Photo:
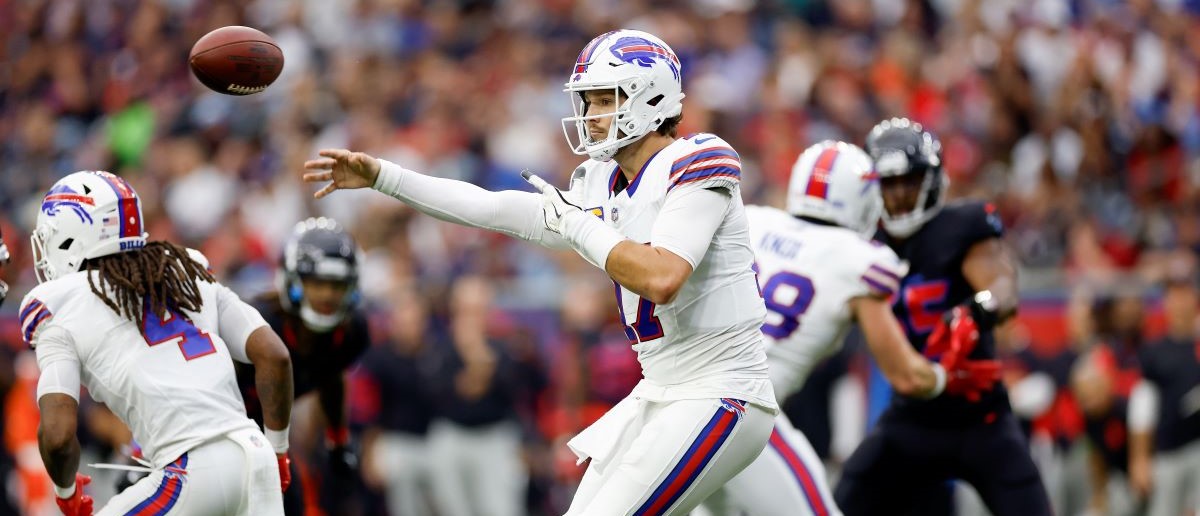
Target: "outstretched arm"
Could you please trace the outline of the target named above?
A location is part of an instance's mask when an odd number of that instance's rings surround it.
[[[864,335],[868,348],[888,381],[898,393],[905,396],[927,398],[937,396],[945,386],[945,371],[936,371],[940,366],[933,364],[917,353],[908,341],[895,317],[887,300],[870,295],[851,298],[849,305]]]
[[[322,198],[337,190],[370,187],[391,196],[428,215],[452,223],[495,231],[549,247],[562,248],[567,246],[558,235],[546,230],[542,218],[542,196],[533,192],[510,191],[492,192],[466,182],[423,175],[390,162],[362,153],[336,149],[319,151],[321,158],[304,163],[307,171],[303,177],[306,182],[330,182],[315,194],[315,198]]]

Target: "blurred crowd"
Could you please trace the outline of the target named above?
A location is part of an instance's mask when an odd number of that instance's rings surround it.
[[[529,514],[561,513],[581,472],[563,443],[631,389],[641,374],[616,319],[610,281],[583,261],[491,234],[437,222],[372,191],[341,192],[317,203],[299,180],[300,164],[328,146],[361,150],[425,173],[469,181],[489,189],[526,188],[517,172],[526,167],[561,184],[578,161],[561,139],[560,120],[571,108],[561,88],[580,48],[595,35],[617,27],[645,29],[667,40],[682,60],[686,107],[680,133],[715,131],[742,154],[746,203],[781,205],[792,163],[803,148],[826,138],[861,143],[869,127],[886,116],[911,116],[941,137],[953,196],[995,200],[1022,264],[1022,285],[1030,310],[1007,330],[1013,386],[1029,376],[1050,382],[1050,401],[1022,408],[1046,470],[1072,471],[1070,458],[1121,444],[1120,401],[1137,372],[1141,344],[1169,332],[1195,332],[1196,314],[1172,304],[1169,285],[1194,285],[1194,255],[1200,251],[1200,44],[1200,2],[1193,0],[609,0],[578,2],[567,0],[0,0],[0,224],[15,259],[2,273],[17,301],[35,283],[27,240],[42,194],[55,180],[77,169],[105,169],[128,179],[142,195],[151,238],[172,240],[204,251],[221,279],[247,297],[272,288],[281,243],[294,223],[309,215],[331,215],[351,230],[366,253],[362,283],[377,342],[352,376],[352,421],[363,464],[355,496],[328,496],[326,514],[484,514],[470,494],[504,490]],[[34,446],[36,366],[18,339],[12,301],[0,309],[0,383],[4,437],[0,510],[34,515],[50,491]],[[283,74],[265,93],[232,98],[206,90],[189,74],[187,52],[200,35],[224,25],[250,25],[271,34],[287,56]],[[845,378],[869,385],[869,367],[853,343],[787,407],[832,465],[844,456],[837,436],[862,435],[861,395],[845,395]],[[85,442],[93,458],[119,453],[127,434],[102,407],[88,407]],[[1046,474],[1063,515],[1093,504],[1085,475]],[[484,382],[455,382],[464,357],[474,352],[498,356],[497,371]],[[316,450],[319,432],[300,407],[296,446]],[[1147,488],[1135,477],[1122,488],[1131,508]],[[312,459],[308,482],[322,483],[320,457]],[[498,435],[471,446],[482,424]],[[1113,463],[1114,478],[1128,476],[1129,464]],[[847,421],[859,430],[840,434],[829,429]]]

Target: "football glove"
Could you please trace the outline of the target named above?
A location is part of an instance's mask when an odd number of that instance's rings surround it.
[[[287,453],[277,454],[277,459],[281,482],[281,491],[286,492],[292,481],[290,469],[290,459]]]
[[[67,498],[56,497],[56,502],[62,513],[66,516],[92,516],[94,502],[91,497],[84,494],[83,488],[91,482],[91,477],[76,473],[75,490],[71,496]]]
[[[983,393],[992,390],[996,382],[1000,380],[1001,366],[997,360],[968,360],[967,358],[978,344],[980,332],[967,307],[959,306],[949,311],[927,340],[925,355],[929,357],[936,357],[940,355],[939,362],[947,374],[945,393],[963,397],[971,401],[978,401]]]
[[[547,229],[557,234],[564,235],[564,228],[566,221],[573,217],[584,215],[581,207],[570,202],[562,192],[528,170],[521,172],[523,178],[543,194],[543,202],[544,224]]]

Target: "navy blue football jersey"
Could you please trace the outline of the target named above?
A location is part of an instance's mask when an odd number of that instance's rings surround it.
[[[893,311],[905,330],[907,337],[918,351],[923,351],[928,337],[939,323],[946,311],[965,302],[976,293],[962,273],[963,261],[970,248],[978,242],[1003,236],[1003,226],[993,204],[976,201],[957,201],[948,204],[919,230],[907,239],[899,240],[891,238],[881,229],[875,238],[892,248],[900,258],[909,263],[909,274],[902,279],[900,288],[893,300]],[[1007,396],[999,382],[996,389],[984,395],[982,401],[971,403],[961,398],[942,396],[929,401],[896,396],[895,405],[945,420],[956,420],[960,416],[972,420],[988,412],[1008,407]],[[971,359],[996,358],[994,339],[990,332],[985,332],[971,355]]]
[[[317,333],[307,329],[299,316],[287,311],[276,294],[271,293],[254,300],[251,304],[256,308],[289,349],[293,368],[294,396],[298,398],[314,390],[324,382],[339,378],[366,350],[370,342],[368,322],[363,314],[358,310],[348,313],[344,321],[329,332]],[[256,391],[253,367],[245,364],[237,364],[239,382],[247,408],[247,415],[261,423],[261,404]]]

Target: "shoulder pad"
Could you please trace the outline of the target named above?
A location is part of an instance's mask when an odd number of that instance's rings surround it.
[[[34,348],[34,343],[38,330],[53,318],[54,311],[58,306],[58,297],[52,281],[36,287],[26,295],[22,302],[18,313],[21,330],[22,339],[30,348]]]
[[[199,251],[195,249],[191,248],[187,248],[187,251],[190,258],[200,264],[211,274],[213,271],[209,261],[206,256]]]
[[[741,176],[741,163],[739,154],[721,138],[707,133],[699,133],[683,140],[688,143],[681,148],[682,155],[673,160],[670,170],[668,191],[682,185],[693,185],[703,188],[725,187],[732,190],[738,186]]]

